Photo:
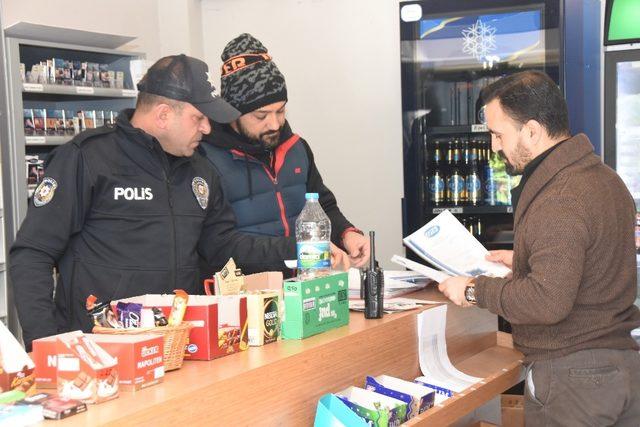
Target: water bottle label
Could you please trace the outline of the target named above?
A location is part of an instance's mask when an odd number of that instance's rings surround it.
[[[320,241],[316,242],[301,242],[297,243],[297,249],[298,269],[316,269],[331,268],[330,250],[330,243],[327,241]]]
[[[476,175],[469,175],[467,179],[466,186],[467,184],[467,192],[470,193],[476,193],[480,191],[481,187],[481,183],[479,177]]]
[[[430,179],[430,186],[429,186],[431,194],[438,194],[444,191],[444,181],[442,178],[433,176]]]
[[[464,190],[465,186],[465,182],[463,178],[457,175],[453,175],[455,176],[450,177],[448,181],[448,187],[450,192],[455,195],[461,194]]]

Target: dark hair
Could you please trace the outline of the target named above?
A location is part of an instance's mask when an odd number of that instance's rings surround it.
[[[136,110],[147,111],[156,105],[161,104],[166,104],[176,110],[181,110],[184,105],[185,104],[181,102],[176,100],[153,94],[145,92],[138,92],[138,95],[136,105]]]
[[[537,71],[524,71],[504,77],[484,88],[481,93],[482,104],[486,105],[497,98],[502,108],[508,116],[518,123],[523,124],[530,120],[534,120],[540,123],[546,130],[550,137],[558,137],[570,135],[567,105],[560,90],[553,80],[544,73]]]

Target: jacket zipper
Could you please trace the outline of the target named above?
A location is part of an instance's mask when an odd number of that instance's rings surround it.
[[[281,192],[277,188],[278,180],[277,175],[274,177],[266,166],[261,162],[256,159],[252,156],[247,156],[251,159],[262,165],[263,169],[267,175],[274,185],[276,192],[276,196],[280,212],[281,221],[283,225],[285,235],[283,236],[288,237],[290,236],[290,228],[287,219],[286,211],[284,203],[282,197]],[[239,155],[245,155],[243,154],[236,154]]]
[[[284,228],[284,236],[289,238],[290,234],[290,230],[286,215],[286,211],[282,197],[281,193],[278,191],[276,191],[276,195],[278,203],[280,210],[281,220],[283,224]]]
[[[171,236],[172,240],[171,249],[171,264],[170,268],[171,272],[171,280],[173,284],[173,289],[177,289],[177,271],[176,273],[177,266],[176,229],[175,218],[173,210],[173,205],[171,187],[171,178],[168,176],[166,170],[164,173],[166,188],[167,188],[168,202],[171,221]]]

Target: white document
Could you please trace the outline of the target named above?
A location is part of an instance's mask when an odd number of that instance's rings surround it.
[[[460,392],[482,379],[470,376],[459,371],[452,365],[448,357],[445,336],[446,319],[447,305],[442,305],[421,312],[417,317],[418,324],[419,354],[420,367],[425,380],[456,392]]]
[[[451,276],[443,272],[415,262],[403,257],[398,255],[394,255],[391,259],[391,261],[408,269],[419,273],[439,283],[445,280]]]
[[[403,239],[404,244],[417,254],[430,263],[451,275],[458,276],[474,276],[483,275],[497,277],[504,277],[512,271],[502,264],[488,261],[484,258],[488,252],[482,245],[449,211],[445,210],[420,229]]]

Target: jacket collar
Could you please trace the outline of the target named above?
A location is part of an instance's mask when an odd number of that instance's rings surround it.
[[[548,155],[536,168],[526,182],[519,199],[518,208],[514,215],[514,229],[518,226],[519,222],[532,202],[546,185],[561,171],[571,165],[583,159],[593,153],[593,147],[585,134],[578,134],[565,141]]]
[[[116,120],[116,125],[127,137],[123,139],[119,139],[119,144],[123,150],[131,159],[148,173],[161,179],[164,179],[163,170],[169,175],[178,167],[191,161],[191,158],[179,158],[174,162],[170,163],[167,155],[162,148],[158,140],[153,136],[141,129],[133,126],[130,121],[135,110],[133,109],[124,109],[118,116]]]

